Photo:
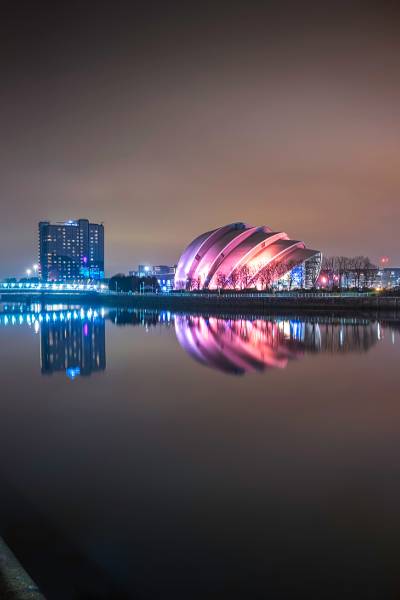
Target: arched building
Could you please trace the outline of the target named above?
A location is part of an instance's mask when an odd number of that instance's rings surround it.
[[[266,226],[254,227],[239,221],[202,234],[190,243],[181,256],[177,266],[175,278],[175,289],[215,289],[219,288],[236,289],[254,288],[265,289],[273,285],[283,288],[312,287],[319,274],[322,256],[320,251],[307,249],[303,242],[289,239],[285,232],[275,232]]]

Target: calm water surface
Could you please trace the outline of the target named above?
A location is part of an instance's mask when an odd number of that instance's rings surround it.
[[[250,598],[297,598],[302,594],[310,598],[400,598],[400,323],[357,319],[278,317],[222,318],[161,313],[91,309],[87,307],[0,307],[1,461],[1,498],[0,533],[48,598],[219,598],[223,596]]]

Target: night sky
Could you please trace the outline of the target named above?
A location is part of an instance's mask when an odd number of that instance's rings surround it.
[[[0,276],[21,275],[37,258],[37,221],[85,218],[106,223],[106,273],[131,270],[139,263],[174,263],[190,240],[203,231],[235,220],[267,225],[328,254],[367,254],[374,260],[388,254],[393,265],[400,265],[400,250],[397,233],[400,217],[400,15],[395,2],[331,2],[307,3],[299,2],[139,2],[102,4],[98,2],[8,3],[3,4],[0,26],[1,91],[0,96],[0,190],[1,206],[0,237]]]

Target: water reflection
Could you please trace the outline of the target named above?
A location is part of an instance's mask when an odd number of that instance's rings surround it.
[[[41,357],[41,373],[48,376],[55,372],[64,371],[70,379],[74,379],[78,376],[88,376],[95,372],[104,371],[106,367],[105,328],[104,318],[91,319],[86,318],[78,320],[69,320],[45,321],[40,325]]]
[[[117,309],[109,310],[106,316],[111,321],[118,326],[139,326],[148,330],[149,329],[156,326],[162,326],[165,328],[173,326],[175,316],[169,311],[158,311],[150,309]]]
[[[289,360],[295,358],[304,351],[298,337],[302,324],[295,323],[291,324],[289,333],[286,339],[282,333],[282,323],[257,319],[253,321],[241,319],[232,319],[228,320],[211,317],[207,318],[200,316],[177,316],[175,320],[176,335],[182,347],[194,358],[205,365],[227,372],[238,374],[263,370],[267,367],[282,368],[286,367]]]
[[[10,327],[26,325],[40,336],[40,358],[41,374],[46,375],[51,375],[58,372],[63,372],[72,380],[79,376],[89,376],[96,372],[104,371],[106,367],[105,314],[104,308],[99,311],[91,308],[69,307],[58,305],[34,305],[27,307],[20,305],[14,305],[10,307],[5,306],[0,313],[0,326]]]
[[[224,319],[215,317],[193,316],[185,316],[175,317],[176,335],[182,347],[195,359],[203,364],[218,370],[235,374],[242,374],[254,371],[262,371],[268,368],[285,368],[290,360],[297,358],[307,352],[327,352],[336,353],[366,351],[381,338],[381,328],[379,323],[356,319],[317,319],[304,320],[275,318],[267,319],[254,318]]]
[[[173,314],[168,311],[158,311],[146,309],[111,309],[56,305],[4,306],[0,308],[0,327],[27,326],[40,336],[41,374],[47,375],[62,371],[71,379],[81,376],[87,376],[106,370],[106,320],[117,326],[141,327],[148,331],[155,327],[167,328],[174,327],[177,339],[184,350],[197,361],[214,369],[233,374],[242,374],[274,368],[284,369],[291,360],[299,358],[306,353],[332,353],[365,352],[382,339],[386,328],[390,327],[393,344],[400,325],[396,321],[389,323],[360,318],[334,317],[249,317],[225,318],[201,315]]]

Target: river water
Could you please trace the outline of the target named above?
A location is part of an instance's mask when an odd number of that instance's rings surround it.
[[[300,598],[398,598],[400,593],[399,557],[400,545],[400,323],[358,318],[280,316],[228,318],[159,312],[56,306],[0,306],[1,463],[1,495],[0,534],[48,599],[103,598]]]

